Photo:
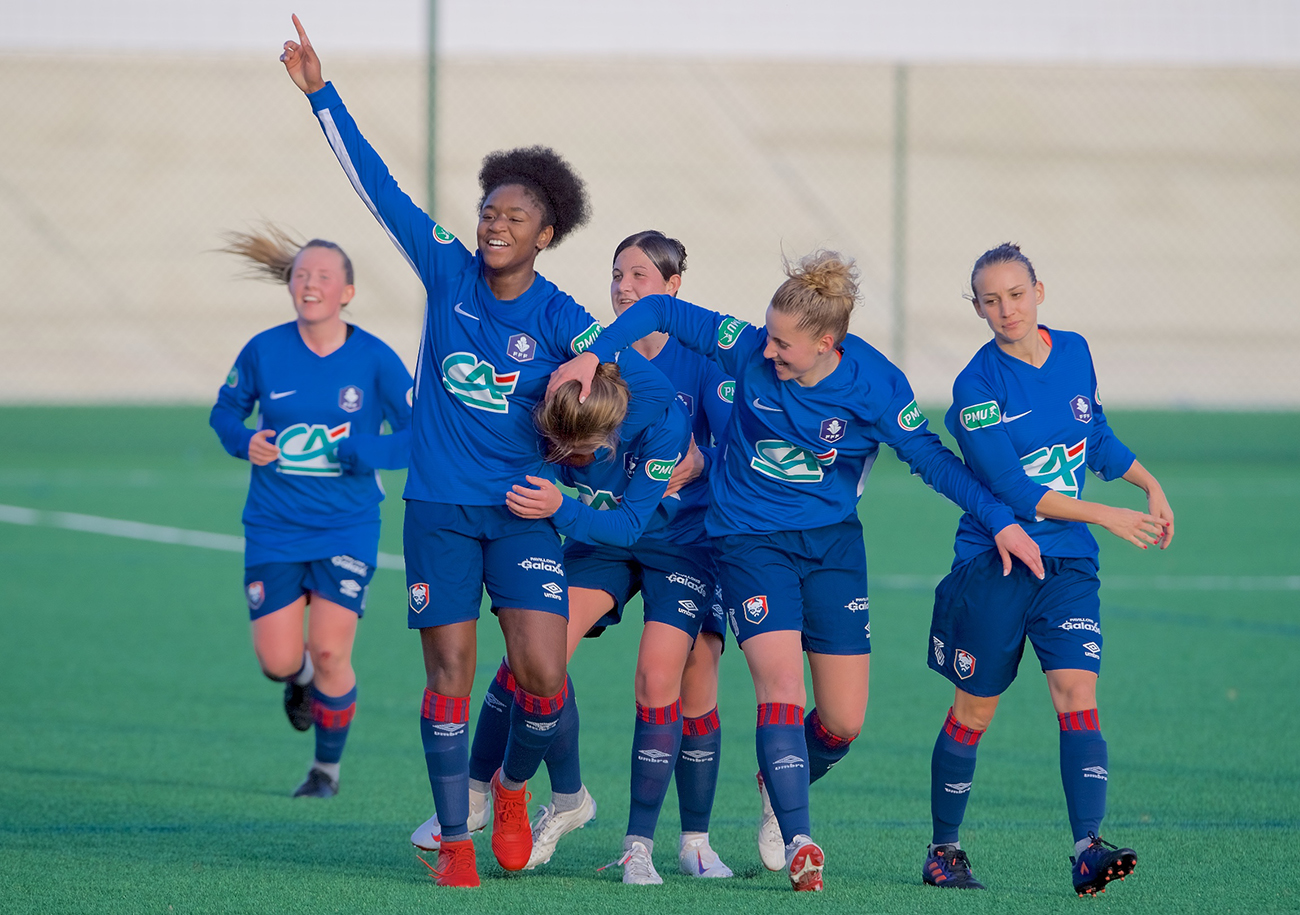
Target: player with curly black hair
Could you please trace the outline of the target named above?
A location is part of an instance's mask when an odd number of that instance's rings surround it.
[[[321,78],[320,62],[296,17],[298,41],[286,41],[281,59],[292,79],[306,94],[335,153],[356,190],[423,280],[429,296],[418,362],[404,534],[410,628],[420,629],[427,681],[422,703],[421,734],[441,835],[436,874],[439,885],[479,885],[470,830],[468,714],[476,661],[476,625],[484,585],[500,624],[516,686],[503,765],[482,788],[492,793],[493,853],[505,870],[520,870],[533,850],[524,784],[535,772],[553,738],[571,692],[566,673],[567,590],[559,535],[550,520],[518,518],[506,509],[506,493],[525,476],[548,476],[531,416],[555,367],[588,348],[601,326],[578,304],[535,271],[536,256],[585,222],[590,209],[582,180],[560,156],[543,146],[492,153],[483,163],[475,252],[471,252],[400,190],[381,158],[362,136],[335,89]]]

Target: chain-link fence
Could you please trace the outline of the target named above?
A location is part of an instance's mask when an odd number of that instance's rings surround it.
[[[852,328],[905,366],[923,403],[946,404],[952,379],[989,333],[963,298],[972,262],[984,249],[1010,239],[1022,244],[1048,288],[1042,321],[1089,336],[1108,405],[1300,407],[1300,70],[1032,66],[1028,67],[684,60],[444,59],[438,68],[437,218],[453,232],[473,238],[479,160],[490,149],[541,142],[558,148],[585,175],[595,204],[593,223],[538,261],[542,271],[603,319],[610,318],[607,283],[613,246],[630,232],[653,226],[684,240],[690,254],[682,297],[757,321],[781,277],[781,258],[826,245],[858,258],[864,301]],[[0,55],[0,272],[9,290],[0,302],[0,402],[205,401],[215,392],[240,346],[256,331],[293,317],[285,290],[241,278],[238,261],[216,252],[221,233],[265,219],[343,244],[358,266],[352,319],[388,340],[411,363],[424,299],[418,282],[352,192],[303,100],[269,50],[265,58]],[[421,59],[343,57],[322,49],[326,69],[368,137],[412,196],[425,200],[426,66]]]

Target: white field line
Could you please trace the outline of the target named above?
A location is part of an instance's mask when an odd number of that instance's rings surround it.
[[[0,504],[0,523],[56,528],[133,539],[242,553],[244,549],[244,538],[236,536],[75,513],[47,511]],[[1280,576],[1237,576],[1215,575],[1178,576],[1137,576],[1113,575],[1103,577],[1103,587],[1121,590],[1195,591],[1300,591],[1300,575]],[[869,580],[876,589],[911,591],[933,590],[942,576],[924,575],[876,575]],[[383,569],[402,570],[406,567],[401,555],[380,552],[376,566]]]

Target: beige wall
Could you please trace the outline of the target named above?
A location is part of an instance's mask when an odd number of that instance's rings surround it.
[[[1300,71],[930,66],[910,70],[906,369],[923,401],[946,404],[952,378],[988,334],[961,298],[971,262],[983,249],[1009,238],[1023,243],[1049,288],[1043,322],[1084,332],[1091,340],[1107,405],[1300,406],[1300,261]],[[238,262],[213,252],[221,232],[265,218],[345,245],[359,270],[352,318],[413,359],[422,305],[421,287],[350,189],[302,98],[273,59],[64,57],[0,55],[0,254],[0,402],[201,401],[211,398],[239,348],[252,333],[293,316],[284,289],[240,278]],[[867,64],[507,61],[445,60],[439,83],[439,220],[455,233],[473,236],[477,162],[491,148],[540,142],[557,147],[579,168],[592,188],[594,222],[539,262],[542,271],[604,319],[610,317],[606,282],[611,247],[631,231],[654,226],[684,239],[691,256],[682,297],[757,321],[780,278],[780,257],[825,244],[858,257],[865,295],[853,329],[889,353],[893,70]],[[417,200],[424,197],[424,69],[417,59],[332,59],[326,66],[370,141]]]

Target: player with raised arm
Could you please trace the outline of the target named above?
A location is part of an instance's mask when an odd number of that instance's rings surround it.
[[[1099,728],[1096,687],[1102,649],[1097,544],[1087,525],[1093,523],[1142,548],[1170,546],[1174,533],[1173,513],[1159,483],[1113,433],[1102,411],[1091,354],[1084,337],[1037,323],[1045,289],[1028,258],[1015,245],[1004,244],[981,255],[971,273],[971,301],[994,334],[957,377],[946,422],[972,471],[1002,500],[1036,521],[1026,528],[1041,549],[1047,577],[1033,579],[1017,567],[1010,576],[1000,576],[987,523],[967,513],[958,522],[952,571],[936,589],[927,664],[955,684],[955,698],[937,738],[931,766],[932,839],[922,871],[926,884],[980,890],[958,836],[973,781],[978,744],[993,718],[1000,696],[1014,680],[1028,636],[1043,669],[1059,725],[1061,774],[1075,846],[1073,884],[1078,895],[1100,893],[1111,879],[1126,877],[1136,866],[1136,852],[1108,844],[1100,838],[1109,770],[1107,747]],[[1081,500],[1087,470],[1106,480],[1124,479],[1146,492],[1146,513]]]
[[[550,521],[517,518],[505,506],[506,493],[527,475],[546,475],[531,411],[543,396],[548,374],[566,359],[584,350],[601,328],[582,307],[535,271],[537,255],[586,222],[589,202],[581,178],[551,149],[536,147],[489,154],[479,174],[481,193],[474,253],[412,202],[362,135],[332,85],[322,79],[320,61],[296,17],[298,40],[286,42],[282,59],[291,78],[307,96],[328,140],[355,189],[421,277],[428,295],[417,369],[404,533],[410,627],[420,630],[426,675],[420,720],[427,769],[442,833],[436,869],[438,885],[477,886],[479,879],[469,828],[468,714],[476,661],[476,625],[484,585],[503,632],[516,684],[503,766],[492,778],[494,855],[505,870],[523,869],[532,850],[525,784],[542,762],[565,703],[567,594],[560,538]]]
[[[343,320],[341,313],[355,295],[352,262],[338,245],[317,238],[301,245],[270,225],[263,234],[231,233],[226,250],[253,260],[259,277],[287,284],[298,319],[255,335],[241,351],[211,412],[210,423],[229,453],[252,463],[248,496],[243,515],[246,536],[244,588],[251,620],[254,651],[267,678],[285,683],[285,708],[292,726],[301,732],[315,726],[315,758],[294,797],[333,797],[339,790],[340,761],[356,707],[357,687],[350,654],[377,558],[383,490],[376,468],[397,469],[408,465],[411,377],[397,355],[379,339]],[[256,403],[258,411],[257,431],[244,426]],[[386,420],[394,434],[379,435]]]
[[[724,605],[753,676],[758,704],[756,740],[764,813],[759,832],[760,857],[769,869],[786,871],[794,890],[820,890],[824,852],[810,837],[808,787],[845,756],[862,726],[867,702],[870,646],[865,553],[856,505],[881,443],[890,445],[927,483],[977,515],[995,532],[1008,571],[1015,554],[1039,572],[1038,549],[1015,523],[1011,510],[995,500],[926,427],[905,376],[876,350],[847,330],[857,296],[856,267],[833,252],[820,251],[787,268],[787,280],[774,294],[762,329],[663,295],[648,296],[624,312],[588,350],[554,374],[550,387],[575,379],[585,384],[599,361],[653,331],[663,331],[715,362],[735,379],[735,398],[718,471],[713,474],[706,528],[716,548]],[[804,651],[808,657],[816,706],[805,719]]]

